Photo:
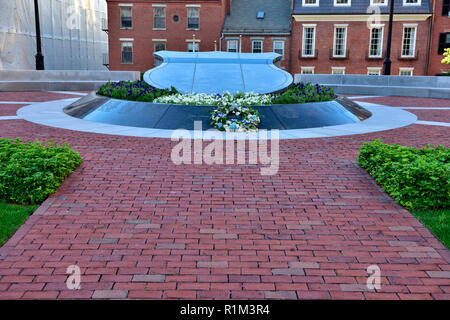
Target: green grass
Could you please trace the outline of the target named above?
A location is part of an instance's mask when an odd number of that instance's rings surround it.
[[[0,202],[0,246],[2,246],[15,232],[27,219],[32,213],[36,210],[37,206],[31,206],[13,205]]]
[[[412,211],[413,215],[417,218],[443,243],[446,247],[450,249],[450,210],[443,210],[433,211]]]

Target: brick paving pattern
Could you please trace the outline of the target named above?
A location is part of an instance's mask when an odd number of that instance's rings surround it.
[[[366,172],[356,164],[357,150],[363,142],[382,137],[385,143],[397,143],[410,146],[423,146],[430,143],[449,146],[450,127],[412,125],[399,129],[369,134],[317,139],[285,140],[280,142],[280,169],[275,176],[261,176],[258,165],[174,165],[170,158],[171,148],[176,144],[168,139],[111,136],[69,131],[37,125],[21,120],[2,120],[0,124],[1,137],[47,140],[51,138],[59,142],[67,142],[82,155],[84,162],[63,184],[58,192],[50,197],[0,250],[0,299],[63,299],[72,298],[89,299],[348,299],[450,299],[450,252],[416,219],[381,190]],[[366,268],[377,264],[381,270],[381,290],[368,290]],[[81,270],[81,290],[67,290],[67,268],[77,264]],[[21,101],[26,97],[21,93],[0,93],[0,100]],[[392,98],[395,105],[409,105],[410,98]],[[433,99],[429,104],[445,106],[450,102]],[[52,99],[65,96],[43,93],[38,96]]]

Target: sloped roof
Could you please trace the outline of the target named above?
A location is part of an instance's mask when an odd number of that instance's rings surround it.
[[[233,0],[230,14],[225,19],[223,29],[223,33],[240,33],[244,34],[255,33],[290,33],[291,19],[291,0],[276,0],[272,1],[264,0]],[[264,19],[257,19],[257,13],[261,11],[265,13]]]
[[[302,0],[294,0],[294,5],[293,14],[305,15],[314,14],[366,14],[367,10],[370,5],[370,0],[351,0],[351,6],[334,6],[334,0],[319,0],[319,6],[302,6]],[[394,13],[410,14],[425,13],[430,13],[432,12],[430,4],[430,0],[422,0],[419,6],[403,6],[403,0],[395,0],[394,9]],[[379,7],[382,14],[388,14],[390,7],[388,0],[388,5],[380,6]]]

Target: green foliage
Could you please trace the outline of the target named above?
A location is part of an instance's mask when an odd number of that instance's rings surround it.
[[[97,92],[97,94],[105,96],[116,99],[135,101],[151,102],[155,99],[162,96],[175,94],[179,92],[173,87],[169,89],[158,89],[154,87],[148,85],[145,81],[140,80],[131,82],[132,81],[109,82],[103,85]]]
[[[39,141],[33,142],[24,142],[19,139],[15,140],[0,138],[0,199],[9,202],[24,204],[34,204],[42,202],[50,195],[56,191],[65,178],[81,164],[82,160],[79,154],[71,149],[67,144],[59,145],[49,142],[43,144]]]
[[[329,101],[335,99],[335,95],[333,89],[323,86],[318,85],[320,84],[315,84],[300,82],[301,83],[291,84],[282,94],[276,94],[273,101],[274,104],[292,104],[314,102],[320,102]]]
[[[387,192],[397,201],[406,208],[418,210],[443,209],[450,209],[450,149],[439,146],[435,148],[428,147],[419,149],[397,145],[392,145],[384,144],[378,139],[369,143],[365,143],[359,150],[358,163],[370,173],[383,188]]]

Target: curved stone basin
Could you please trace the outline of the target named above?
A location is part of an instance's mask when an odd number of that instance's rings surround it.
[[[201,121],[203,130],[210,129],[210,112],[216,107],[210,106],[191,106],[140,102],[112,99],[98,95],[94,92],[63,109],[65,113],[74,117],[95,122],[144,128],[167,129],[194,129],[194,121]],[[259,106],[252,106],[259,112],[261,120],[259,129],[278,129],[282,130],[310,128],[356,123],[370,117],[371,113],[357,104],[343,97],[338,97],[335,101],[298,104]]]
[[[254,92],[263,94],[280,91],[290,85],[293,80],[292,75],[273,65],[281,59],[281,55],[274,53],[261,53],[257,54],[249,53],[214,52],[189,52],[159,51],[154,53],[155,59],[160,61],[161,65],[148,71],[144,75],[144,81],[150,85],[160,89],[169,88],[173,86],[182,93],[202,93],[213,94],[218,93],[222,94],[227,91],[232,93],[241,92]]]

